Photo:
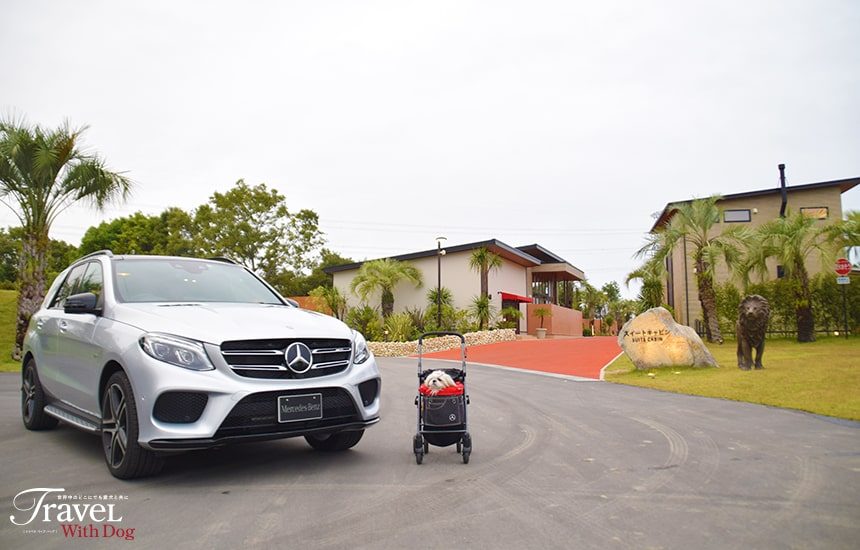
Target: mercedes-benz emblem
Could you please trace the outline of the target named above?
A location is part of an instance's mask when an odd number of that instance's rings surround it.
[[[311,368],[312,362],[312,354],[310,348],[305,344],[301,342],[294,342],[287,347],[285,351],[285,358],[286,364],[294,373],[301,374],[306,372]]]

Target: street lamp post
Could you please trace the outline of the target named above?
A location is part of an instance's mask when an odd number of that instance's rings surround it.
[[[441,331],[441,307],[442,303],[441,298],[441,257],[445,254],[445,250],[442,249],[442,241],[448,240],[444,236],[436,237],[437,243],[437,329]]]

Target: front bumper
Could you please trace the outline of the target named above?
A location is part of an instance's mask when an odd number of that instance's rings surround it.
[[[212,371],[191,371],[157,361],[138,348],[133,359],[136,367],[128,369],[135,394],[139,423],[139,442],[143,447],[154,450],[182,450],[206,448],[229,443],[293,437],[307,434],[363,429],[379,421],[380,387],[372,400],[363,399],[359,389],[361,383],[381,378],[373,355],[362,365],[350,365],[344,372],[307,379],[260,379],[243,377],[234,373],[224,360],[218,346],[205,344],[206,352],[215,367]],[[278,394],[318,393],[332,396],[340,407],[336,415],[316,421],[289,423],[272,422],[267,403],[271,397],[271,407],[275,407]],[[207,396],[206,406],[196,421],[187,423],[163,422],[155,418],[154,409],[158,397],[166,392],[198,392]],[[250,400],[255,402],[252,410],[234,414]],[[327,411],[324,400],[323,415]]]
[[[263,441],[302,436],[309,434],[317,434],[330,433],[334,431],[345,431],[362,430],[378,422],[379,417],[366,421],[345,423],[333,426],[275,431],[259,434],[234,435],[199,439],[161,439],[149,441],[147,447],[153,450],[166,451],[181,451],[205,449],[235,443]]]

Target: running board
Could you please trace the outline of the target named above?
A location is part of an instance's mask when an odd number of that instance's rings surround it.
[[[58,419],[73,425],[84,430],[95,433],[99,431],[99,426],[87,420],[81,418],[67,411],[53,405],[48,405],[43,408],[44,412]]]

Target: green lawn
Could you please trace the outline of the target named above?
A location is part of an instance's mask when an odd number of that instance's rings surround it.
[[[14,345],[17,292],[13,290],[0,290],[0,372],[16,372],[20,371],[20,364],[12,360],[11,355]]]
[[[712,344],[708,346],[721,368],[670,367],[638,372],[625,354],[620,357],[605,370],[605,379],[610,382],[644,387],[679,393],[721,398],[802,410],[819,414],[855,420],[860,420],[860,338],[854,337],[849,339],[828,337],[814,343],[800,344],[792,340],[776,339],[767,341],[763,360],[764,370],[741,371],[737,366],[735,341],[728,341],[722,345]]]

